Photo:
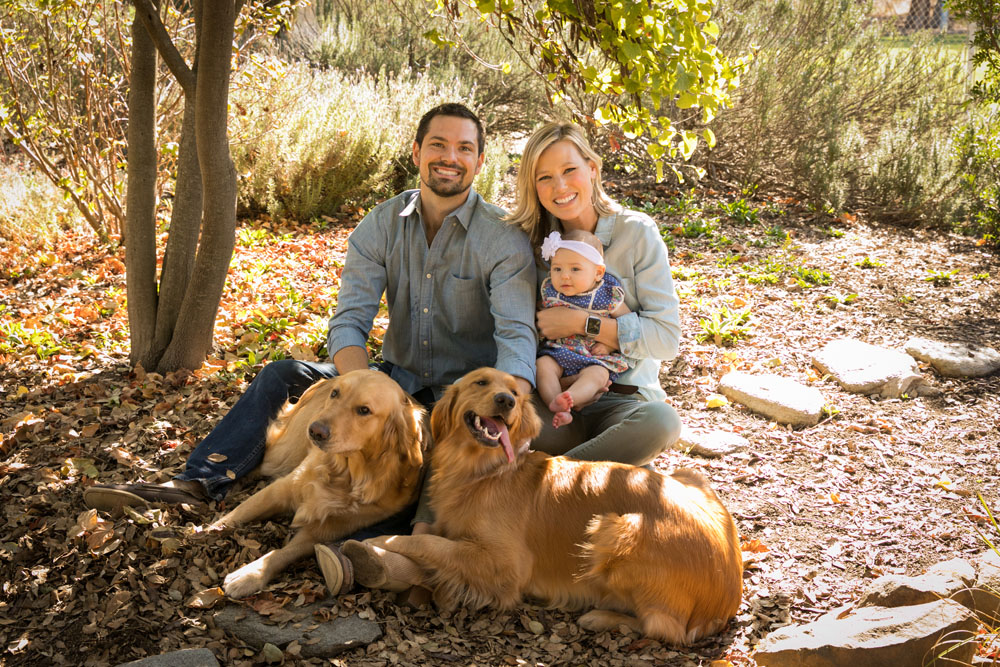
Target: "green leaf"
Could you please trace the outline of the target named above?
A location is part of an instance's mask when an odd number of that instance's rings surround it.
[[[716,145],[716,137],[713,131],[708,128],[702,130],[702,135],[710,149]]]

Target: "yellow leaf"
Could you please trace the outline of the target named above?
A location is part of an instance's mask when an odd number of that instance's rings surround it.
[[[710,664],[709,662],[709,667],[733,667],[733,663],[727,660],[722,659],[718,660],[713,660]]]
[[[220,453],[214,453],[209,455],[208,455],[207,459],[212,462],[219,463],[226,461],[229,458],[225,455]]]
[[[728,400],[725,396],[718,394],[712,394],[707,398],[706,403],[706,407],[710,409],[718,408],[723,407],[729,404]]]
[[[19,398],[28,394],[29,390],[24,386],[22,385],[17,387],[16,393],[16,397]]]
[[[187,601],[186,606],[191,608],[202,609],[207,609],[212,607],[225,598],[225,595],[222,589],[217,587],[200,591]]]
[[[230,479],[236,480],[236,475],[234,471],[232,470],[226,470],[226,476]]]

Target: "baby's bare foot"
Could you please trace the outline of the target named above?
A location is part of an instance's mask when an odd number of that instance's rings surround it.
[[[572,414],[568,411],[554,412],[553,423],[553,427],[558,429],[560,427],[567,424],[571,423],[573,419]]]
[[[573,398],[568,391],[564,391],[553,399],[547,408],[554,413],[567,412],[571,410],[574,404]]]

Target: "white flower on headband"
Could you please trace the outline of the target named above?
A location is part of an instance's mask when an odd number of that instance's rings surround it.
[[[553,231],[544,239],[542,244],[541,253],[543,260],[548,261],[554,256],[555,252],[560,248],[561,236],[558,231]]]

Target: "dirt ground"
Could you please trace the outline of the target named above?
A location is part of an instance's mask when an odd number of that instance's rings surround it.
[[[733,431],[750,441],[748,450],[716,460],[667,451],[654,463],[660,471],[693,466],[707,475],[737,521],[746,559],[744,604],[725,633],[682,651],[632,634],[589,634],[574,624],[575,614],[528,604],[510,612],[460,610],[452,613],[402,607],[388,594],[360,590],[337,599],[327,596],[315,563],[305,562],[281,576],[266,592],[244,603],[223,602],[210,593],[227,573],[283,541],[288,531],[282,521],[253,526],[225,538],[197,539],[196,528],[216,516],[221,506],[200,514],[167,507],[116,519],[83,512],[82,491],[89,483],[168,478],[240,394],[261,359],[246,354],[295,331],[320,330],[331,305],[349,223],[310,232],[278,225],[265,237],[243,232],[217,327],[217,358],[193,374],[135,373],[128,367],[122,250],[110,252],[78,237],[52,248],[11,247],[0,250],[0,363],[0,498],[5,526],[0,527],[0,665],[105,665],[181,648],[209,647],[224,665],[260,664],[258,653],[216,628],[211,616],[224,604],[249,604],[277,623],[296,622],[296,610],[315,600],[325,603],[325,617],[357,612],[384,625],[383,639],[329,661],[301,659],[294,645],[284,652],[286,664],[385,665],[560,665],[754,665],[750,653],[762,637],[780,624],[801,623],[855,599],[871,580],[886,573],[917,574],[938,561],[979,554],[986,548],[976,530],[990,530],[978,493],[995,509],[1000,468],[1000,376],[951,380],[922,369],[940,396],[888,399],[848,393],[811,367],[811,355],[825,343],[841,336],[898,349],[911,335],[1000,346],[1000,259],[974,239],[921,228],[878,227],[854,216],[815,214],[789,199],[749,198],[739,193],[703,191],[694,196],[669,187],[619,181],[609,188],[614,197],[650,211],[664,228],[681,303],[684,335],[680,353],[661,374],[668,396],[689,428]],[[828,414],[814,427],[790,430],[732,404],[708,408],[722,374],[733,369],[786,376],[822,390]],[[728,329],[708,324],[712,313],[741,312]],[[738,338],[729,346],[695,338],[705,330]],[[310,354],[321,342],[315,338],[299,345],[294,354]],[[252,491],[249,485],[225,501],[230,506]]]

